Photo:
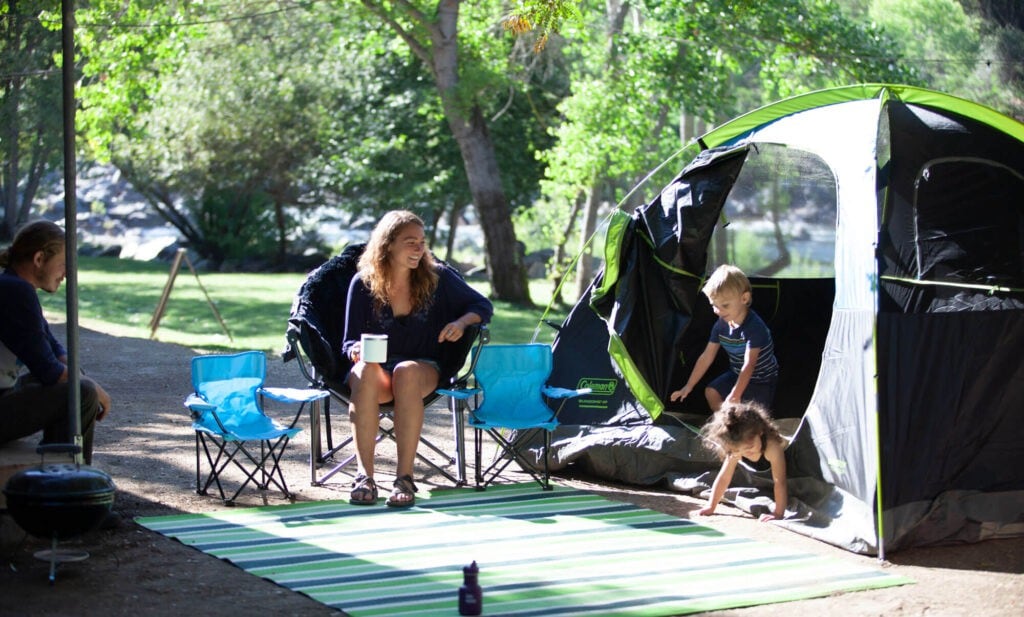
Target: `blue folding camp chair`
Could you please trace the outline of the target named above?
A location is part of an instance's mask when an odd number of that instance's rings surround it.
[[[290,439],[302,429],[295,425],[305,405],[329,396],[326,392],[314,389],[276,388],[264,387],[266,355],[258,350],[234,354],[197,356],[192,359],[192,383],[194,391],[183,403],[190,411],[196,438],[196,492],[205,496],[211,484],[216,484],[221,499],[230,506],[244,488],[252,482],[261,492],[265,503],[267,489],[272,483],[290,500],[295,497],[288,489],[280,467],[280,460]],[[263,408],[264,397],[285,403],[300,405],[291,423],[285,425],[267,416]],[[221,482],[223,472],[232,464],[243,472],[245,479],[231,497],[227,497]],[[202,481],[201,449],[204,453],[210,471]]]
[[[566,399],[591,392],[589,388],[575,390],[555,387],[545,384],[552,370],[552,349],[546,344],[492,345],[474,347],[473,373],[477,387],[456,389],[439,389],[438,393],[445,395],[467,407],[471,399],[475,401],[475,408],[469,409],[468,423],[475,431],[476,489],[482,490],[496,479],[512,461],[516,462],[539,483],[544,490],[550,490],[548,456],[551,432],[558,426],[557,415]],[[539,432],[543,434],[543,446],[539,457],[543,459],[543,474],[526,456],[525,449]],[[486,469],[482,468],[483,435],[486,431],[498,445],[500,454]],[[549,405],[549,401],[561,401],[555,411]],[[502,431],[511,431],[507,437]]]

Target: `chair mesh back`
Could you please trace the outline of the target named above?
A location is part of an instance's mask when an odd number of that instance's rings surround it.
[[[481,347],[474,374],[484,393],[482,405],[473,414],[486,423],[501,424],[506,421],[516,424],[544,423],[552,419],[553,413],[542,398],[542,390],[552,370],[552,354],[550,346],[542,344],[502,345],[489,344]]]
[[[225,424],[240,425],[251,421],[245,417],[249,414],[263,415],[258,405],[256,390],[263,384],[265,376],[265,356],[263,352],[253,351],[227,355],[196,356],[192,361],[192,381],[195,392],[203,397],[209,403],[217,406],[224,413],[222,420],[230,418]]]
[[[266,365],[265,354],[260,351],[248,351],[235,354],[197,356],[192,359],[192,383],[195,391],[199,392],[200,384],[210,381],[238,378],[256,378],[261,385],[265,377]]]

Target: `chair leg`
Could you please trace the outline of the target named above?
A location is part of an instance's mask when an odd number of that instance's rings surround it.
[[[464,484],[464,480],[461,484],[459,478],[448,471],[434,460],[428,457],[418,448],[416,454],[416,458],[426,465],[445,477],[457,486]],[[424,446],[446,461],[446,465],[458,464],[458,458],[452,456],[433,443],[429,440],[421,436],[418,446]],[[382,425],[380,426],[377,438],[378,443],[385,438],[397,442],[393,425],[389,427]],[[390,413],[383,413],[381,418],[393,421]]]
[[[261,464],[257,467],[261,475],[261,481],[259,484],[259,489],[264,505],[268,504],[267,495],[268,475],[265,467],[266,457],[267,459],[266,445],[266,441],[260,441],[260,460]]]
[[[210,440],[217,450],[215,458],[212,453],[206,436],[197,432],[198,437],[210,469],[205,481],[201,485],[197,484],[197,494],[207,495],[211,484],[216,484],[221,499],[228,502],[222,485],[220,481],[220,475],[223,471],[233,460],[237,452],[237,447],[231,453],[227,452],[228,443],[210,436]],[[199,462],[197,453],[197,480],[199,476]]]
[[[463,486],[467,485],[464,425],[464,409],[453,409],[453,432],[456,443],[456,452],[453,456],[428,439],[421,437],[419,446],[428,449],[426,455],[419,447],[416,454],[418,460],[446,478],[456,486]],[[330,404],[326,402],[323,426],[327,444],[326,450],[320,447],[319,431],[311,437],[311,486],[322,486],[329,479],[357,460],[354,454],[349,455],[342,460],[334,462],[334,456],[354,442],[350,435],[335,446],[330,426],[330,416],[326,409]],[[382,422],[375,439],[378,444],[385,438],[395,440],[394,427]],[[318,473],[315,468],[321,467],[330,460],[334,463],[326,472]],[[381,420],[393,421],[388,411],[381,413]],[[455,465],[454,473],[445,468],[446,465]],[[321,425],[317,423],[311,423],[311,430],[315,430]],[[427,455],[431,453],[445,462],[439,463],[437,459]]]
[[[455,441],[456,454],[455,458],[456,470],[456,486],[465,486],[467,483],[465,465],[465,419],[464,404],[453,397],[450,400],[450,410],[452,414],[453,430]]]
[[[483,490],[495,480],[514,459],[509,454],[510,443],[496,429],[475,429],[477,433],[476,441],[476,472],[477,476],[476,489]],[[486,431],[498,446],[499,452],[496,457],[485,470],[482,463],[483,435]]]
[[[295,496],[288,488],[280,465],[280,461],[291,438],[285,435],[280,438],[277,443],[270,447],[269,454],[269,458],[273,461],[273,465],[267,477],[269,482],[275,484],[282,492],[286,498],[294,502]],[[277,480],[273,479],[276,473]]]
[[[486,469],[482,469],[482,429],[477,428],[475,441],[476,453],[476,490],[483,490],[497,479],[500,474],[514,461],[539,484],[542,490],[551,490],[549,468],[547,457],[549,446],[550,432],[544,431],[544,440],[542,454],[544,461],[543,473],[536,471],[534,465],[521,453],[519,444],[528,442],[530,438],[538,429],[532,429],[514,436],[510,439],[505,438],[498,429],[490,429],[486,431],[498,445],[500,451],[498,456]]]
[[[201,494],[200,491],[200,433],[196,430],[195,435],[195,490],[197,494]]]
[[[288,489],[280,463],[289,440],[286,434],[273,443],[263,439],[260,443],[259,458],[249,451],[242,442],[228,442],[210,438],[217,450],[215,456],[203,434],[197,432],[197,494],[208,495],[209,487],[215,484],[219,495],[225,505],[234,505],[235,500],[250,483],[259,489],[266,503],[266,494],[272,484],[282,492],[285,499],[294,500],[296,496]],[[226,495],[221,479],[221,474],[233,464],[245,477],[230,497]],[[210,470],[204,483],[200,479],[200,466],[201,461],[198,451],[199,446],[203,449]],[[251,465],[248,469],[240,458],[248,461]]]
[[[356,458],[354,454],[349,455],[339,462],[335,462],[335,457],[342,451],[354,442],[351,434],[336,445],[334,439],[331,418],[331,398],[326,398],[323,404],[323,420],[322,424],[318,421],[315,425],[311,423],[311,431],[316,430],[315,434],[311,435],[312,444],[316,446],[315,450],[311,452],[311,486],[323,486],[333,476],[351,464]],[[334,463],[327,471],[321,474],[316,471],[329,462]],[[323,431],[323,438],[326,443],[326,449],[321,446],[321,427]]]
[[[550,481],[549,464],[548,455],[550,447],[551,432],[546,430],[544,431],[544,444],[541,453],[544,460],[544,475],[543,490],[553,490]]]
[[[247,471],[242,464],[235,460],[235,464],[247,477],[247,481],[241,485],[232,498],[232,501],[251,480],[261,492],[265,493],[272,484],[280,490],[286,499],[293,500],[295,496],[289,491],[280,466],[280,460],[289,441],[285,434],[272,444],[267,440],[260,440],[260,458],[258,459],[254,456],[239,442],[238,449],[253,465],[252,472]],[[267,467],[269,461],[274,463],[268,471]],[[259,473],[259,480],[256,478]]]
[[[482,491],[486,488],[483,482],[482,457],[482,435],[483,431],[478,428],[474,428],[474,435],[475,465],[474,471],[475,473],[475,489],[478,491]]]
[[[319,465],[321,457],[322,445],[320,431],[320,408],[321,402],[319,399],[312,402],[309,410],[310,430],[310,453],[309,457],[310,473],[310,480],[311,486],[316,486],[319,484],[317,474],[317,469]]]
[[[334,449],[333,444],[333,439],[330,416],[330,398],[326,398],[324,406],[324,424],[326,432],[327,448],[328,452],[333,452]]]

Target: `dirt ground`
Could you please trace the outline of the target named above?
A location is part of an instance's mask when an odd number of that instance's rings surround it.
[[[0,616],[174,615],[241,614],[299,615],[340,614],[303,595],[288,590],[136,525],[132,517],[218,510],[224,507],[217,497],[195,495],[193,434],[182,401],[190,389],[189,362],[192,350],[158,342],[112,336],[84,328],[80,331],[81,365],[107,388],[115,401],[109,417],[98,427],[93,465],[112,475],[117,487],[114,509],[126,520],[118,529],[97,531],[61,543],[62,548],[88,551],[87,560],[62,564],[53,585],[48,580],[48,563],[33,556],[49,543],[29,536],[0,550]],[[774,616],[785,610],[793,614],[866,615],[1024,615],[1024,539],[999,540],[970,545],[914,549],[890,555],[888,562],[853,554],[751,518],[736,509],[720,508],[720,514],[700,521],[722,531],[889,570],[915,580],[915,584],[886,589],[848,593],[782,605],[771,605],[719,612],[715,615]],[[621,486],[584,478],[562,477],[559,482],[681,517],[694,517],[699,501],[656,487]],[[302,431],[291,444],[284,464],[289,485],[301,501],[347,498],[346,478],[337,475],[326,487],[311,487],[308,459],[309,431]],[[297,368],[268,357],[268,386],[303,386]],[[442,442],[451,435],[444,411],[429,412],[426,432]],[[390,485],[394,451],[381,447],[378,480]],[[421,465],[420,489],[451,485],[442,476],[426,474]],[[239,506],[263,504],[256,492],[248,492],[239,498]],[[285,503],[275,494],[269,503]],[[273,413],[286,413],[283,408],[270,408]]]

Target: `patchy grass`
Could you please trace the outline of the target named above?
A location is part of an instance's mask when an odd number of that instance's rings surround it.
[[[306,276],[298,273],[275,274],[253,273],[199,273],[197,278],[184,263],[176,277],[158,326],[154,334],[151,323],[170,275],[170,264],[90,257],[79,257],[78,298],[79,323],[84,327],[124,337],[151,338],[207,351],[263,350],[269,353],[278,353],[284,348],[284,333],[293,297]],[[552,342],[555,330],[541,323],[542,315],[546,321],[560,323],[567,313],[567,307],[554,307],[544,316],[552,291],[551,281],[530,281],[531,296],[537,307],[524,308],[505,302],[495,302],[495,315],[490,328],[493,342],[502,344],[532,341],[536,330],[538,342]],[[66,311],[66,284],[56,294],[40,293],[44,310],[54,318],[63,319]],[[490,297],[490,284],[473,281],[471,285]],[[214,305],[224,323],[222,327],[214,311]]]

